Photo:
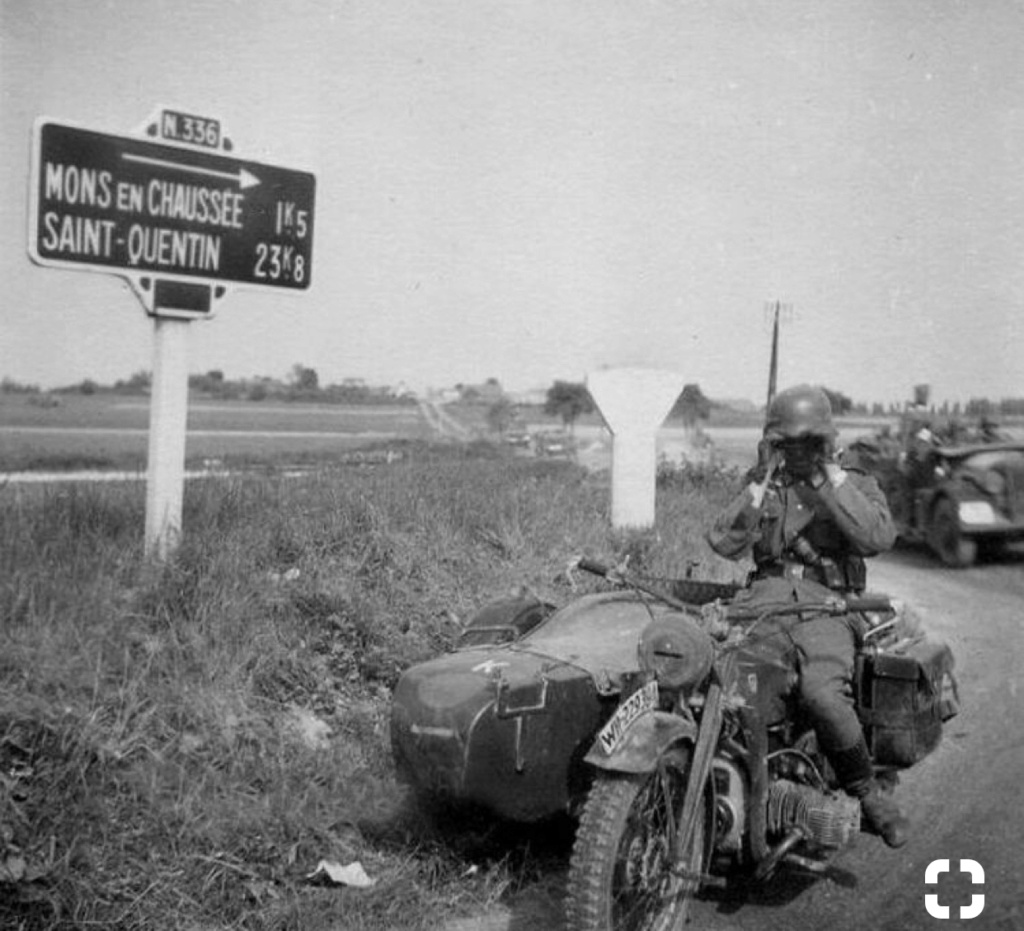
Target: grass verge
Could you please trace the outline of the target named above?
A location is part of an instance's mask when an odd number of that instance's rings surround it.
[[[265,475],[188,483],[182,544],[171,562],[155,569],[141,558],[145,490],[140,486],[79,486],[0,492],[0,926],[27,929],[85,928],[424,929],[480,908],[545,875],[545,857],[564,855],[521,838],[480,852],[443,837],[409,805],[392,769],[387,728],[390,689],[404,667],[448,649],[473,609],[519,585],[560,603],[570,596],[560,572],[576,553],[615,558],[629,552],[654,574],[678,575],[695,560],[703,577],[727,577],[728,567],[713,563],[701,538],[710,516],[735,486],[735,475],[695,472],[673,476],[659,490],[658,527],[642,536],[616,534],[608,527],[608,488],[570,464],[471,456],[454,449],[419,448],[399,461],[370,468],[317,472],[297,480]],[[321,886],[308,878],[320,860],[361,863],[376,883],[369,889]]]

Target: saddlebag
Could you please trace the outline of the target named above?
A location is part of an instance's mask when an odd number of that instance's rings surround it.
[[[920,639],[897,652],[866,652],[857,657],[857,708],[874,761],[879,766],[906,767],[914,765],[934,750],[940,742],[943,722],[957,714],[959,707],[953,670],[954,660],[949,645]]]

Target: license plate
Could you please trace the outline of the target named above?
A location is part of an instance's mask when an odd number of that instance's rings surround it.
[[[598,739],[605,754],[610,755],[620,746],[629,728],[641,715],[656,708],[658,703],[658,689],[657,682],[652,680],[628,697],[618,708],[599,733]]]

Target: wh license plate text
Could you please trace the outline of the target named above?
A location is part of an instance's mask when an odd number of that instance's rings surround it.
[[[656,708],[658,701],[658,683],[652,679],[623,702],[599,733],[599,741],[604,752],[610,755],[618,748],[631,724],[643,714]]]

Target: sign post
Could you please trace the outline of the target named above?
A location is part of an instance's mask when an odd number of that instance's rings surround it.
[[[153,366],[149,437],[145,537],[145,548],[148,555],[164,560],[180,540],[184,477],[185,446],[188,396],[188,350],[189,320],[157,317],[154,322]]]
[[[112,135],[45,118],[35,121],[31,175],[28,248],[31,259],[42,266],[113,273],[128,279],[154,323],[153,393],[151,398],[145,550],[163,560],[174,547],[180,534],[187,410],[187,322],[210,317],[230,286],[306,291],[312,279],[315,177],[309,173],[236,158],[218,120],[163,108],[138,135]]]

